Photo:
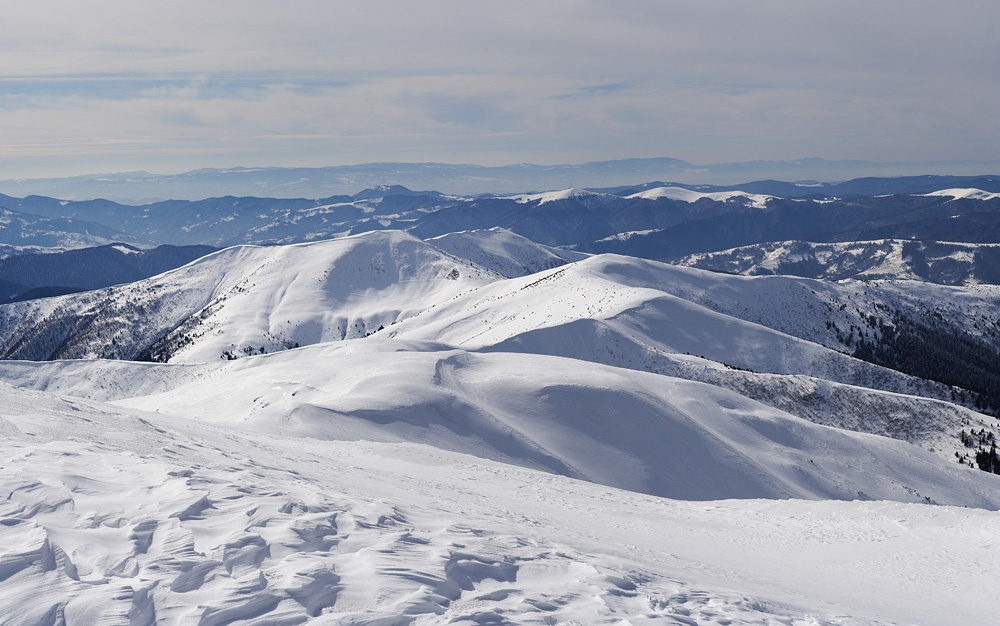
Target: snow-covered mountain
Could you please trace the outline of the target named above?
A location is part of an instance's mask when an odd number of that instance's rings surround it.
[[[469,260],[481,266],[508,278],[524,276],[586,258],[588,254],[541,245],[505,229],[493,228],[488,230],[454,232],[426,240],[436,247],[452,254]]]
[[[851,429],[901,437],[951,455],[965,452],[958,435],[969,416],[930,401],[996,407],[994,363],[1000,292],[985,285],[972,290],[903,283],[834,283],[782,277],[743,278],[607,254],[567,264],[552,251],[503,230],[455,234],[425,243],[399,232],[377,232],[330,241],[271,248],[239,247],[225,250],[153,279],[93,292],[0,307],[7,358],[138,358],[177,363],[211,363],[320,343],[372,336],[446,344],[468,350],[552,355],[718,384],[819,423],[831,423],[830,411],[812,409],[809,399],[851,396],[865,419],[841,418]],[[903,425],[873,418],[889,393],[917,397],[898,407],[897,414],[949,413],[918,428],[912,417]],[[880,351],[891,343],[902,345],[888,361]],[[816,384],[788,379],[797,375],[824,382],[819,393]],[[558,263],[565,265],[530,275],[531,268]],[[868,391],[845,392],[849,385]]]
[[[669,260],[676,264],[742,275],[793,275],[830,280],[857,279],[887,279],[920,280],[949,285],[1000,284],[1000,244],[977,244],[889,239],[865,242],[821,243],[794,241],[764,243],[716,252],[700,253]]]
[[[991,352],[1000,315],[1000,288],[985,285],[969,290],[914,283],[834,283],[788,277],[738,277],[614,255],[600,255],[566,266],[511,281],[500,281],[469,293],[388,331],[390,335],[440,341],[480,349],[491,345],[511,349],[529,340],[568,350],[577,345],[596,353],[621,353],[640,360],[643,353],[690,353],[751,371],[786,374],[808,371],[832,380],[877,387],[894,376],[847,356],[861,341],[878,339],[905,319],[908,325],[933,324]],[[638,350],[624,349],[629,345],[643,346]],[[594,348],[607,342],[607,349]]]
[[[916,177],[912,180],[866,179],[833,185],[763,181],[745,184],[744,188],[648,183],[599,191],[574,188],[536,193],[474,197],[447,196],[433,191],[416,192],[397,185],[381,185],[355,194],[314,199],[287,199],[223,196],[194,201],[170,200],[133,207],[104,200],[72,202],[41,197],[15,198],[0,196],[0,207],[40,215],[53,222],[88,220],[101,225],[118,240],[221,247],[242,244],[268,245],[306,242],[379,230],[403,230],[425,240],[459,231],[503,228],[541,244],[594,253],[615,253],[661,260],[752,245],[796,240],[832,243],[889,239],[1000,244],[1000,183],[989,177],[957,180],[939,177]],[[68,247],[78,237],[69,226],[59,240]]]
[[[999,608],[989,590],[1000,577],[991,557],[1000,498],[1000,477],[990,471],[995,419],[973,408],[993,408],[1000,287],[961,288],[906,281],[841,283],[783,276],[735,276],[618,255],[575,256],[504,230],[485,230],[422,241],[404,232],[382,231],[288,246],[228,248],[151,279],[91,292],[0,306],[0,341],[9,360],[0,361],[0,477],[9,496],[0,502],[0,615],[13,624],[154,623],[534,624],[539,623],[797,623],[839,624],[983,622]],[[960,590],[943,601],[933,595],[944,585]]]
[[[655,187],[627,196],[631,198],[639,198],[649,200],[664,198],[690,203],[696,202],[703,199],[707,199],[718,202],[722,202],[738,200],[745,200],[752,206],[765,209],[767,202],[774,197],[762,194],[754,194],[741,191],[709,192],[701,192],[679,187]]]
[[[149,240],[124,233],[112,227],[84,219],[74,219],[66,217],[48,217],[11,210],[0,205],[0,258],[27,252],[68,250],[78,248],[108,245],[117,242],[142,245],[148,244]]]
[[[180,268],[146,280],[79,294],[0,306],[0,339],[3,358],[33,359],[100,358],[207,361],[271,352],[306,344],[366,336],[473,287],[501,277],[404,234],[386,231],[350,238],[278,247],[239,246],[211,254]]]
[[[425,243],[399,232],[380,231],[343,239],[281,247],[237,247],[213,254],[185,267],[149,280],[88,293],[0,306],[3,354],[8,358],[138,358],[177,362],[210,362],[383,332],[396,337],[448,343],[466,348],[544,353],[652,371],[678,371],[677,354],[695,355],[752,372],[786,375],[804,374],[839,383],[955,401],[954,385],[964,389],[965,404],[996,406],[993,369],[1000,291],[985,285],[972,290],[903,283],[834,283],[782,277],[738,277],[606,254],[527,276],[533,268],[566,262],[552,251],[504,231],[459,233]],[[891,343],[900,344],[891,361],[883,351]],[[962,343],[960,354],[943,345],[954,339]],[[935,350],[940,353],[929,364],[920,356]]]

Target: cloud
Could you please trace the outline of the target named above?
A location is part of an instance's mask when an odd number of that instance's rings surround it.
[[[457,0],[347,2],[310,0],[143,3],[100,0],[87,4],[57,0],[36,6],[26,2],[5,10],[0,36],[0,164],[44,175],[60,154],[59,168],[84,172],[96,166],[175,171],[210,165],[328,164],[394,160],[509,162],[568,162],[637,156],[673,156],[695,162],[820,157],[880,159],[1000,158],[1000,130],[996,130],[1000,85],[995,79],[995,59],[1000,57],[1000,6],[973,0],[948,5],[928,1],[837,2],[706,0],[702,2],[567,0],[504,3]]]

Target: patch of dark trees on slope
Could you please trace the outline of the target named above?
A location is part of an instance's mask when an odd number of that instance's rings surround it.
[[[952,386],[952,401],[962,405],[970,406],[983,413],[1000,417],[1000,351],[986,339],[970,335],[951,325],[938,313],[933,313],[924,321],[915,320],[898,311],[892,311],[889,322],[870,315],[866,321],[875,332],[847,335],[848,345],[853,344],[854,357],[908,374]],[[975,449],[975,465],[985,471],[1000,474],[1000,459],[997,455],[992,433],[983,432],[983,438],[970,436],[963,431],[961,438],[964,445]],[[959,462],[972,464],[972,459],[959,458]]]
[[[968,334],[949,324],[937,313],[930,315],[927,322],[915,320],[896,310],[889,322],[870,316],[868,322],[877,332],[858,336],[854,341],[854,357],[918,377],[939,382],[971,393],[971,398],[966,398],[964,393],[953,390],[953,401],[974,406],[979,411],[1000,417],[1000,353],[995,346],[985,340]]]
[[[978,431],[971,429],[968,433],[963,429],[960,434],[960,440],[965,447],[974,449],[972,460],[967,454],[955,453],[958,463],[972,465],[974,458],[975,466],[981,470],[1000,475],[1000,458],[997,453],[995,435],[984,428]]]

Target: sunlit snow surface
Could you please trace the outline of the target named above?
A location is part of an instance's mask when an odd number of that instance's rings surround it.
[[[5,623],[134,624],[316,623],[721,624],[986,623],[999,607],[994,591],[1000,572],[998,514],[981,510],[897,503],[782,500],[687,502],[651,497],[411,443],[332,442],[297,438],[138,412],[3,387],[3,483],[10,496],[0,502],[0,613]]]
[[[608,196],[608,194],[604,194],[583,189],[570,188],[562,190],[545,192],[534,194],[523,194],[507,197],[522,203],[536,202],[540,205],[545,203],[573,198],[578,200],[595,199]]]
[[[966,199],[987,200],[1000,198],[1000,193],[992,193],[973,188],[954,188],[950,189],[945,189],[922,195],[930,196],[951,197],[954,199]]]
[[[807,331],[810,310],[848,322],[871,300],[950,304],[957,322],[972,325],[995,309],[993,291],[861,284],[828,285],[803,279],[732,277],[606,254],[559,266],[569,259],[503,231],[448,235],[435,249],[400,234],[374,234],[318,245],[235,249],[113,294],[124,304],[165,294],[193,309],[211,302],[210,325],[167,364],[93,360],[0,363],[0,624],[415,624],[991,624],[1000,606],[994,590],[1000,585],[1000,479],[954,462],[956,432],[992,419],[936,398],[939,389],[836,353]],[[244,328],[280,328],[300,339],[326,316],[386,326],[259,356],[220,361],[218,354]],[[65,310],[94,295],[53,300]],[[836,297],[859,308],[826,312]],[[199,278],[185,293],[180,276]]]
[[[661,198],[692,203],[704,198],[720,202],[731,201],[735,199],[745,200],[749,205],[758,208],[765,208],[768,202],[773,196],[758,194],[754,194],[742,191],[711,192],[707,193],[694,191],[678,187],[657,187],[628,196],[628,198],[639,198],[651,200]]]

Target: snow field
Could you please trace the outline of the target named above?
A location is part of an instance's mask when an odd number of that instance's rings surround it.
[[[411,443],[334,442],[285,437],[13,389],[3,386],[3,481],[11,495],[0,503],[0,613],[10,625],[64,620],[68,624],[304,623],[327,624],[545,623],[632,624],[800,624],[981,623],[999,608],[990,585],[997,579],[996,512],[883,502],[736,501],[688,502],[651,497]]]

